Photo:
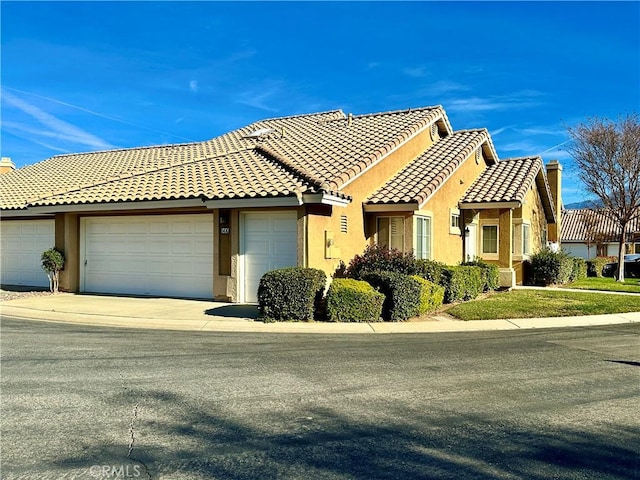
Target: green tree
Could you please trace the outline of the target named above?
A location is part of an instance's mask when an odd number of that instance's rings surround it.
[[[63,253],[54,248],[51,248],[42,253],[41,258],[41,263],[42,269],[46,272],[49,279],[50,291],[57,294],[59,290],[59,273],[63,268],[65,259]]]

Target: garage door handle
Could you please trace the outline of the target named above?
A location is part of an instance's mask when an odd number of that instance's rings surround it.
[[[87,264],[87,260],[84,261],[84,266],[88,265]]]

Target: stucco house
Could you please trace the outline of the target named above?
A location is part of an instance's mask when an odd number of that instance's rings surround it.
[[[599,256],[618,256],[618,251],[621,228],[601,210],[587,209],[570,209],[563,212],[562,233],[562,248],[573,256],[589,259]],[[627,253],[640,253],[640,218],[636,218],[628,227],[625,240]]]
[[[0,175],[2,284],[46,285],[46,277],[38,265],[41,252],[55,244],[68,259],[60,281],[61,290],[85,292],[210,298],[238,302],[254,302],[260,275],[274,268],[298,265],[323,269],[328,274],[375,242],[450,264],[478,256],[499,265],[503,286],[521,282],[521,261],[548,241],[559,241],[561,166],[553,161],[545,167],[540,156],[500,160],[487,129],[454,131],[442,106],[360,115],[345,114],[340,110],[263,120],[204,142],[61,155]]]

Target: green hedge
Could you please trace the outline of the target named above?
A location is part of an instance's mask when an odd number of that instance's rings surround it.
[[[405,321],[420,314],[420,297],[422,290],[422,286],[421,282],[410,276],[393,272],[368,272],[363,275],[363,279],[381,292],[385,297],[382,314],[384,320],[393,321]]]
[[[441,286],[436,284],[417,275],[416,275],[411,277],[420,283],[421,287],[418,313],[421,315],[433,312],[439,308],[443,303],[445,293],[445,289]]]
[[[564,284],[570,281],[574,266],[572,258],[565,251],[553,252],[549,248],[545,248],[539,252],[531,255],[531,272],[534,285],[541,285],[545,286],[553,284]]]
[[[381,293],[377,291],[367,282],[353,279],[343,278],[335,278],[330,285],[327,295],[327,315],[329,320],[335,322],[367,322],[378,321],[381,319],[384,300],[385,296]]]
[[[438,261],[422,259],[418,259],[415,263],[416,267],[416,274],[429,281],[436,284],[440,285],[442,278],[442,272],[446,265]]]
[[[441,285],[445,288],[444,302],[449,303],[474,299],[482,292],[485,284],[482,273],[481,268],[477,266],[455,266],[443,268]]]
[[[587,277],[587,265],[585,260],[579,257],[572,257],[572,270],[570,278],[570,281],[574,281],[582,279]]]
[[[486,292],[496,290],[499,286],[499,269],[497,265],[487,263],[480,259],[476,259],[476,260],[464,262],[460,265],[465,266],[478,266],[481,270],[481,274],[483,282],[483,291]]]
[[[602,270],[605,264],[617,261],[617,257],[605,256],[599,256],[586,261],[587,269],[587,275],[590,277],[602,277]]]
[[[261,318],[266,321],[298,320],[309,321],[314,319],[317,306],[322,299],[326,282],[326,275],[322,270],[309,268],[291,267],[270,271],[264,274],[260,280],[258,291],[259,313]]]

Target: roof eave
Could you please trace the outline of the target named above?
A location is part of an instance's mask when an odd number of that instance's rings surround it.
[[[522,202],[518,201],[488,201],[486,202],[459,202],[458,207],[461,209],[469,210],[498,209],[503,209],[507,208],[512,209],[519,208],[522,206]]]
[[[366,213],[373,213],[407,211],[414,211],[419,210],[420,207],[417,201],[412,202],[394,203],[364,203],[363,208]]]

